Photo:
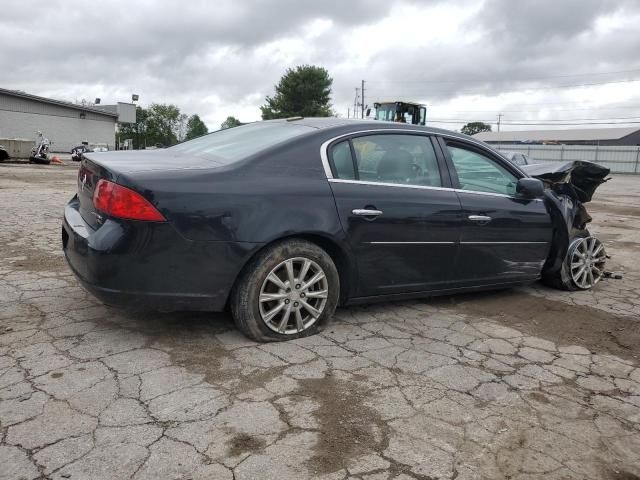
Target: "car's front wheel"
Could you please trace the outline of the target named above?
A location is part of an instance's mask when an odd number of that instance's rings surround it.
[[[311,335],[320,331],[329,323],[337,305],[340,291],[339,275],[332,259],[324,250],[312,243],[299,239],[289,239],[270,246],[258,254],[243,271],[232,293],[231,308],[236,325],[247,336],[258,341],[279,341]]]
[[[595,286],[604,277],[607,256],[604,246],[600,240],[594,237],[586,230],[574,232],[574,236],[566,252],[561,269],[553,275],[549,276],[545,279],[547,284],[558,289],[573,291],[578,290],[586,290]]]

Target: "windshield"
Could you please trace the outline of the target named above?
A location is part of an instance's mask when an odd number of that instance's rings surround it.
[[[387,121],[395,121],[396,104],[389,104],[387,105],[382,105],[376,108],[376,117],[375,115],[376,120]]]
[[[212,133],[169,148],[174,153],[211,158],[222,164],[229,164],[241,159],[245,158],[262,150],[282,142],[315,130],[314,128],[288,122],[257,122],[251,124],[217,131]]]

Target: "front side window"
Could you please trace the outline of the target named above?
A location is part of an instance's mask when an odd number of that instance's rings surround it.
[[[516,189],[517,177],[504,167],[489,157],[472,150],[455,145],[448,145],[448,149],[453,163],[456,170],[461,189],[472,191],[502,194],[507,195],[515,195]]]
[[[442,184],[435,152],[429,138],[424,136],[395,134],[380,134],[353,138],[352,143],[355,154],[358,178],[364,181],[440,187]]]

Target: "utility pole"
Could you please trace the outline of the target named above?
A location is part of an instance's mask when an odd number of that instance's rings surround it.
[[[497,131],[500,132],[501,120],[503,116],[502,112],[501,114],[500,112],[497,117],[498,118],[497,125]]]
[[[361,85],[361,90],[362,94],[361,96],[362,100],[361,105],[361,118],[364,119],[365,101],[365,82],[366,81],[362,80]]]
[[[347,107],[347,117],[349,120],[350,116],[350,107]]]
[[[355,88],[355,95],[354,102],[353,106],[354,118],[357,118],[357,110],[359,99],[359,88]]]

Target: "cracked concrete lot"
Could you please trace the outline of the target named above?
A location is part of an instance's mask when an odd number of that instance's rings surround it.
[[[604,240],[612,256],[612,269],[625,272],[624,280],[604,280],[593,292],[555,292],[538,284],[508,291],[339,309],[334,323],[321,335],[281,344],[254,344],[239,335],[227,314],[159,313],[136,314],[108,308],[84,292],[66,266],[60,246],[60,222],[63,206],[75,191],[75,167],[0,165],[0,479],[19,479],[367,479],[640,479],[640,177],[618,176],[600,189],[589,209],[594,218],[593,230]]]

